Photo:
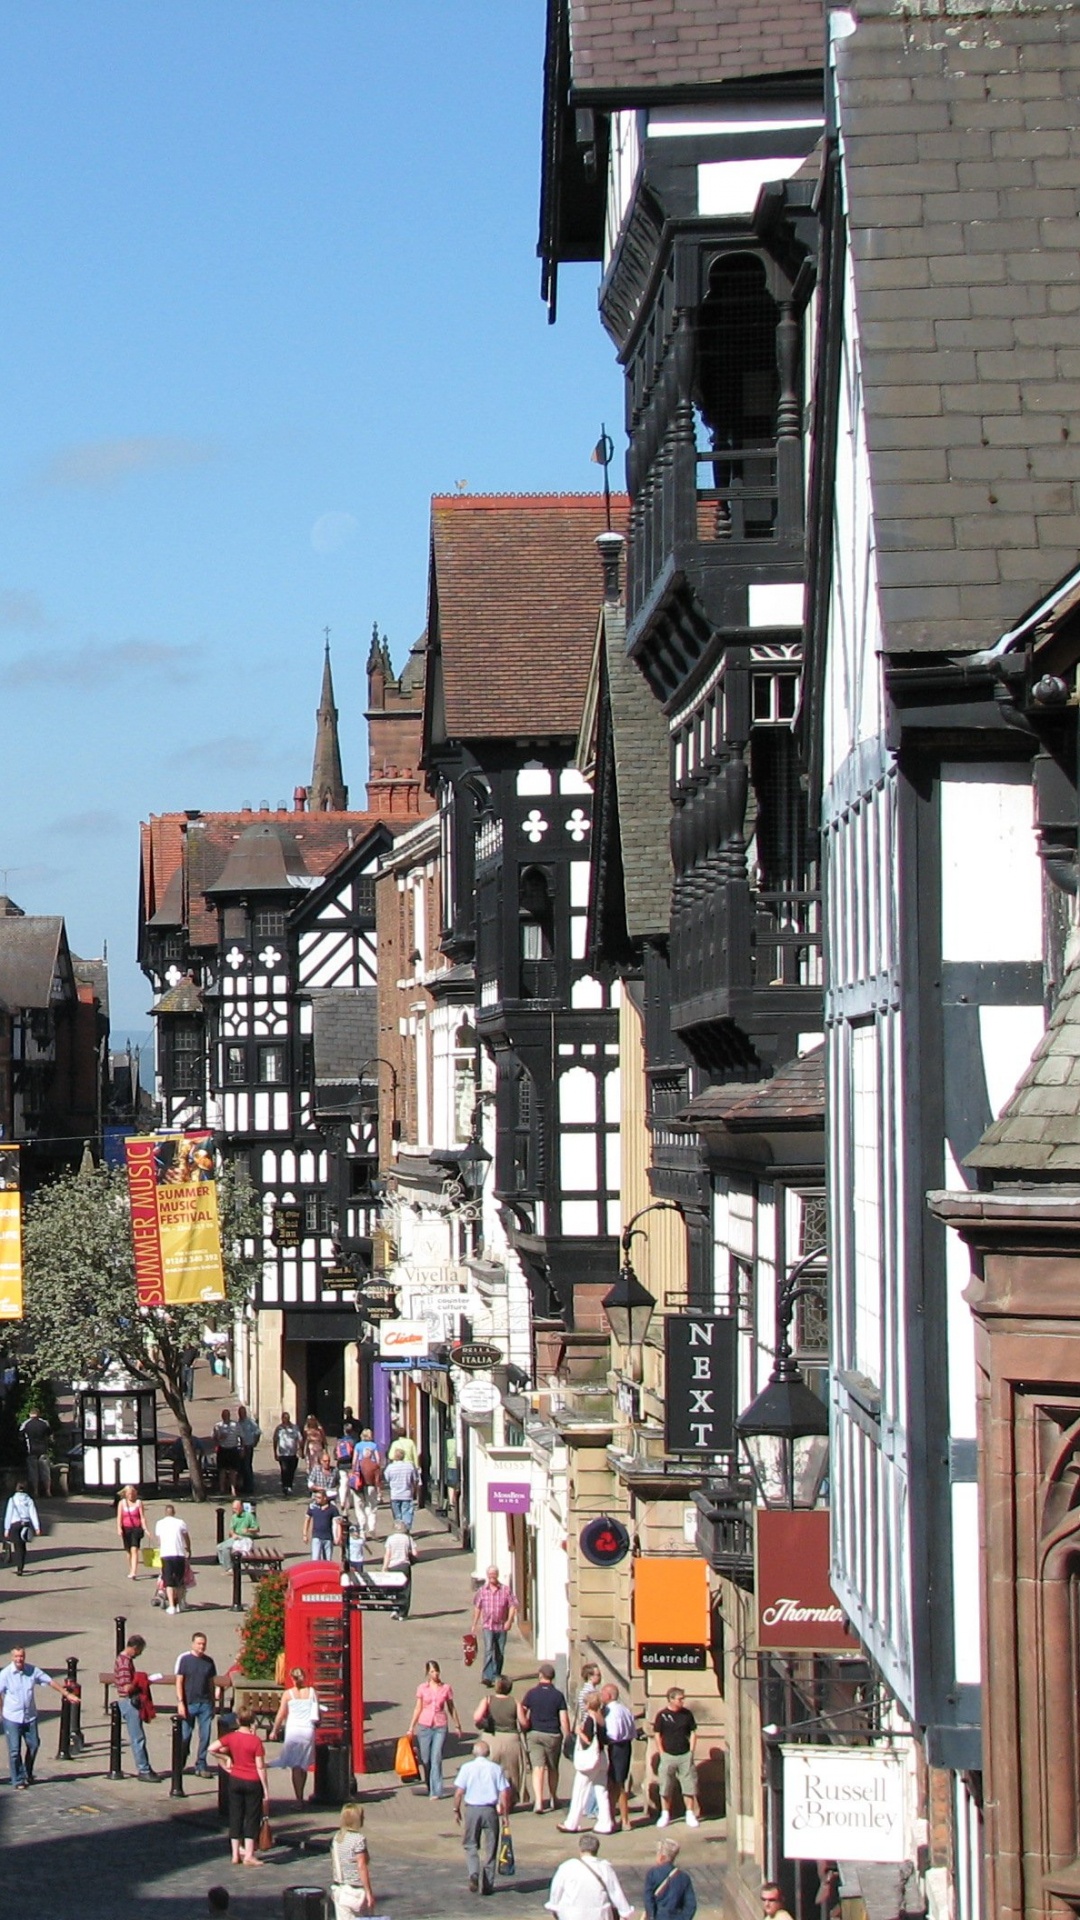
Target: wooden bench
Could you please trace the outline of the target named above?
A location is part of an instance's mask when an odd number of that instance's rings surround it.
[[[256,1583],[268,1575],[283,1572],[284,1558],[281,1552],[267,1548],[253,1547],[249,1552],[234,1555],[232,1560]]]
[[[241,1680],[234,1680],[234,1711],[243,1710],[251,1711],[254,1725],[262,1732],[268,1734],[275,1720],[284,1688],[276,1683],[248,1683]]]

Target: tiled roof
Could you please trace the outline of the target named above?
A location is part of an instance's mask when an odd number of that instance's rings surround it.
[[[713,0],[708,6],[701,0],[570,0],[570,23],[573,91],[576,97],[612,101],[707,87],[758,76],[799,73],[822,68],[824,55],[823,0]]]
[[[998,0],[855,0],[856,31],[837,43],[838,106],[844,156],[885,643],[889,651],[980,649],[991,644],[1054,585],[1080,553],[1080,186],[1074,143],[1080,120],[1080,9],[1049,0],[1004,5]]]
[[[824,1072],[824,1048],[819,1046],[781,1067],[771,1078],[760,1082],[728,1084],[710,1088],[691,1101],[679,1118],[695,1126],[708,1121],[734,1132],[761,1132],[793,1127],[819,1127],[823,1125],[825,1097]]]
[[[626,625],[624,608],[611,602],[604,606],[603,623],[627,931],[632,940],[667,931],[669,925],[672,872],[669,831],[669,740],[667,720],[637,667],[625,654]]]
[[[964,1165],[981,1173],[1039,1174],[1080,1173],[1080,961],[1075,961],[1067,971],[1048,1026],[1027,1069],[998,1119],[987,1129],[978,1145],[965,1157]]]
[[[435,496],[432,503],[432,608],[440,653],[445,737],[463,739],[576,734],[580,723],[602,593],[602,574],[593,541],[606,525],[602,495]],[[622,495],[611,503],[620,523],[625,521],[628,503]]]

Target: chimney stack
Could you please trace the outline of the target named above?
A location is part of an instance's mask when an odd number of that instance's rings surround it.
[[[610,530],[596,536],[596,545],[600,555],[603,572],[604,600],[609,603],[618,603],[621,599],[621,583],[620,579],[622,555],[625,544],[623,534]]]

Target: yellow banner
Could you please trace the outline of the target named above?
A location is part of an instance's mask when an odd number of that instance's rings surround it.
[[[149,1304],[162,1299],[165,1306],[222,1300],[225,1294],[215,1173],[217,1164],[210,1134],[161,1134],[127,1140],[126,1147],[140,1303]]]
[[[21,1319],[23,1315],[22,1228],[19,1153],[18,1146],[0,1144],[0,1321]]]

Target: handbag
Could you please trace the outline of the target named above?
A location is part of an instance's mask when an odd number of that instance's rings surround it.
[[[274,1845],[272,1831],[269,1819],[264,1813],[256,1846],[256,1851],[261,1852],[269,1851]]]
[[[598,1741],[594,1738],[589,1744],[583,1747],[580,1742],[575,1745],[573,1756],[573,1766],[578,1773],[589,1774],[596,1770],[600,1762],[600,1747]]]
[[[396,1744],[394,1770],[403,1782],[418,1779],[419,1769],[411,1737],[407,1735],[399,1738]]]
[[[495,1732],[495,1724],[489,1708],[488,1708],[476,1723],[479,1731],[483,1734],[489,1735]]]
[[[514,1877],[516,1870],[516,1864],[512,1837],[509,1822],[504,1820],[501,1825],[501,1831],[496,1860],[496,1869],[498,1874],[505,1877]]]

